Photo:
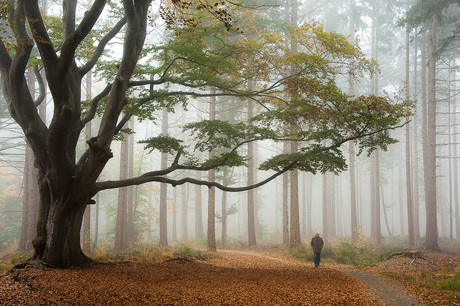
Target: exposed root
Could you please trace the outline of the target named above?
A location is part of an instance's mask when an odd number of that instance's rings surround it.
[[[166,262],[179,261],[180,263],[184,263],[185,261],[189,262],[193,261],[191,259],[180,257],[175,257],[177,258],[173,258],[166,260]]]
[[[38,289],[31,280],[32,279],[34,279],[34,276],[25,275],[20,277],[19,272],[16,272],[12,277],[13,281],[15,281],[21,283],[21,284],[26,286],[29,290],[33,291],[37,291]]]
[[[17,272],[19,270],[27,268],[33,268],[43,270],[47,267],[53,268],[52,266],[44,262],[36,260],[30,260],[30,259],[22,263],[17,264],[14,266],[4,274],[0,276],[1,277],[7,276]]]

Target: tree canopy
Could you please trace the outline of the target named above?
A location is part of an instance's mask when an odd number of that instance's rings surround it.
[[[2,88],[12,117],[21,127],[34,153],[40,193],[40,211],[34,257],[59,267],[84,264],[90,261],[80,249],[80,226],[85,207],[99,191],[150,182],[162,182],[176,185],[188,182],[221,188],[230,191],[242,191],[262,185],[284,172],[294,168],[312,172],[341,171],[347,167],[339,146],[351,140],[358,140],[361,150],[387,146],[395,141],[390,136],[390,130],[403,125],[410,113],[410,103],[377,96],[349,96],[340,89],[339,83],[351,73],[358,77],[375,72],[375,63],[366,59],[357,45],[351,45],[344,36],[325,31],[321,25],[315,22],[297,27],[286,27],[284,33],[269,29],[261,32],[249,22],[235,25],[240,15],[245,13],[243,4],[224,1],[202,3],[174,1],[161,7],[161,14],[172,33],[165,40],[146,43],[150,30],[159,26],[149,17],[154,15],[152,2],[145,0],[138,1],[124,0],[121,7],[111,1],[95,0],[83,15],[77,14],[78,1],[62,0],[62,20],[45,16],[37,0],[10,2],[8,22],[13,36],[0,39],[0,68]],[[231,96],[255,101],[260,107],[258,114],[246,122],[232,123],[220,120],[207,120],[185,124],[183,133],[196,142],[192,145],[166,135],[156,135],[145,140],[146,149],[169,153],[176,156],[168,167],[123,180],[96,181],[112,156],[111,144],[129,118],[136,115],[140,120],[156,120],[155,111],[165,107],[172,111],[178,105],[186,106],[192,98],[211,96],[220,97]],[[242,149],[246,143],[264,139],[276,142],[297,140],[299,148],[296,154],[278,154],[261,163],[260,170],[275,170],[269,178],[252,186],[233,187],[188,177],[176,179],[165,176],[179,170],[205,171],[225,166],[246,165],[246,157]],[[39,117],[33,97],[29,91],[25,71],[31,65],[43,69],[52,98],[53,113],[49,125]],[[82,101],[82,79],[93,69],[108,81],[107,86],[89,101]],[[88,141],[88,149],[79,157],[77,147],[84,125],[96,117],[100,117],[97,134]],[[110,41],[119,39],[123,41],[122,55],[108,60],[104,53],[110,50]],[[222,148],[214,158],[202,161],[193,156],[197,149],[203,152]],[[110,22],[104,21],[107,3],[111,6]],[[295,39],[297,46],[295,53],[287,46]],[[55,34],[62,29],[62,38]],[[286,68],[294,64],[295,71]]]

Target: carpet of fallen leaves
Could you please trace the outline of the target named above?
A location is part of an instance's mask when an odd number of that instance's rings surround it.
[[[60,270],[48,268],[25,268],[0,278],[0,304],[5,305],[190,305],[305,305],[373,305],[377,304],[365,291],[361,282],[341,272],[337,269],[324,266],[315,269],[312,264],[282,258],[236,253],[220,252],[203,261],[196,260],[190,261],[179,260],[167,262],[140,261],[116,262],[96,265],[90,268]]]
[[[265,253],[228,251],[220,251],[215,254],[206,254],[207,260],[175,260],[166,262],[140,261],[107,262],[83,269],[51,269],[39,265],[26,267],[0,277],[0,304],[5,305],[197,305],[372,305],[379,305],[374,295],[369,292],[369,286],[377,275],[395,279],[404,285],[411,295],[428,305],[441,304],[460,305],[449,299],[447,292],[417,285],[416,279],[423,274],[423,278],[436,277],[440,270],[448,274],[459,269],[460,256],[437,254],[425,254],[427,260],[418,259],[413,264],[411,259],[405,258],[391,259],[369,267],[361,268],[326,263],[317,268],[311,263],[300,262],[286,257],[279,253]],[[345,268],[367,272],[362,274],[369,278],[368,282],[360,276],[361,281],[343,272]]]

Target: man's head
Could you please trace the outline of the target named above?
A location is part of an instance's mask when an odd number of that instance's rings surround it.
[[[315,237],[319,237],[320,235],[319,231],[318,233],[317,231],[315,234]]]

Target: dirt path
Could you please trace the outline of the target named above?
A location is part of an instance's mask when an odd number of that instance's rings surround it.
[[[392,305],[396,306],[403,305],[424,305],[423,303],[408,294],[400,283],[386,278],[363,271],[341,267],[339,270],[363,283],[367,293],[380,304],[385,305]],[[232,251],[224,251],[222,252],[227,252],[261,257],[272,260],[279,261],[287,261],[285,259],[252,252]],[[299,262],[298,265],[305,265]]]
[[[363,271],[347,269],[341,269],[341,271],[363,282],[367,287],[368,292],[379,302],[385,305],[393,305],[397,306],[402,305],[425,305],[413,297],[412,297],[403,289],[402,285],[394,281],[391,281],[382,277],[368,273]]]

